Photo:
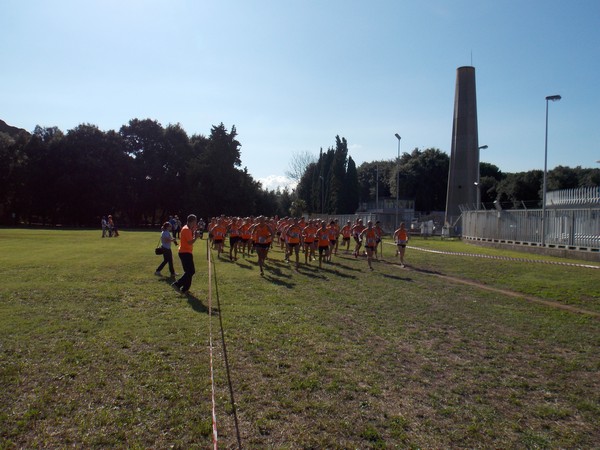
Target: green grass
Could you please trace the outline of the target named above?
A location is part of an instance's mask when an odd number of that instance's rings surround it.
[[[462,278],[595,312],[600,311],[600,274],[599,270],[434,254],[407,249],[408,269],[396,267],[392,246],[386,245],[384,259],[371,274],[365,260],[340,256],[322,269],[301,266],[299,274],[283,261],[281,252],[272,250],[264,279],[259,276],[255,257],[233,263],[222,258],[215,263],[217,290],[213,290],[213,329],[218,427],[222,449],[237,446],[218,320],[223,322],[243,448],[446,448],[450,447],[589,448],[600,442],[600,320],[588,314],[572,312],[452,281],[448,277]],[[197,271],[190,296],[180,295],[153,273],[160,259],[152,254],[158,233],[126,232],[116,239],[100,239],[97,231],[52,231],[0,229],[2,283],[0,287],[0,448],[51,448],[72,446],[80,448],[207,448],[211,441],[206,243],[198,244],[195,255]],[[463,243],[413,239],[411,245],[504,256],[505,252],[468,246]]]

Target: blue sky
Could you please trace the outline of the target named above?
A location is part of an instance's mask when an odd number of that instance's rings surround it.
[[[0,120],[31,131],[37,126],[57,126],[65,132],[82,123],[91,123],[103,130],[117,130],[133,118],[158,120],[161,124],[178,123],[190,134],[208,134],[212,125],[236,126],[242,146],[242,163],[255,178],[272,188],[286,171],[294,154],[307,151],[316,155],[334,144],[336,134],[348,139],[350,156],[357,162],[394,158],[398,150],[395,132],[402,136],[400,152],[433,147],[450,152],[456,68],[467,65],[476,67],[479,143],[488,145],[480,160],[497,165],[504,173],[543,168],[546,96],[560,94],[563,100],[549,105],[548,167],[567,166],[600,167],[600,27],[600,0],[509,0],[348,1],[336,0],[185,0],[0,0]]]

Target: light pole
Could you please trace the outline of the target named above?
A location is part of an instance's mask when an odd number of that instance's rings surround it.
[[[480,158],[479,151],[483,149],[487,149],[489,145],[484,145],[479,147],[478,148],[478,165],[477,180],[475,184],[477,188],[476,197],[477,205],[476,209],[479,210],[481,205],[480,178]]]
[[[398,142],[398,149],[397,164],[396,197],[396,207],[395,226],[394,230],[398,230],[398,223],[399,201],[399,170],[400,152],[400,148],[401,136],[397,133],[395,133],[395,137],[397,138]]]
[[[545,145],[544,168],[543,178],[542,213],[542,234],[541,245],[545,247],[546,239],[546,202],[547,180],[547,155],[548,133],[548,105],[549,101],[559,101],[562,97],[559,95],[552,95],[546,97],[546,108],[545,131]]]

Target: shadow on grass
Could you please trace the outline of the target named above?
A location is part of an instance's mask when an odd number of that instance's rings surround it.
[[[332,263],[339,267],[349,271],[361,272],[361,269],[359,268],[355,268],[341,263],[334,260]],[[351,258],[346,258],[349,259]]]
[[[356,275],[352,275],[346,274],[335,269],[329,268],[325,265],[325,264],[329,265],[332,263],[326,263],[320,268],[319,267],[319,271],[324,272],[343,278],[357,279]]]
[[[420,268],[412,267],[407,266],[407,268],[416,272],[428,274],[433,275],[440,275],[444,276],[445,274],[441,272],[437,271]]]
[[[382,274],[383,277],[397,280],[404,281],[412,282],[413,280],[412,278],[408,277],[409,278],[397,276],[396,275]]]
[[[235,262],[236,266],[240,268],[248,270],[252,270],[252,267],[249,265],[247,265],[252,263],[253,262],[244,260],[240,260]],[[244,261],[248,263],[249,264],[245,264],[241,262]]]
[[[326,279],[326,277],[325,276],[320,274],[318,269],[317,267],[307,266],[301,266],[298,271],[298,273],[304,276],[306,276],[310,278],[319,279]]]
[[[269,270],[267,269],[263,278],[271,283],[285,287],[289,289],[293,289],[296,285],[294,283],[290,283],[283,280],[275,277],[269,274]]]
[[[208,307],[204,305],[200,299],[193,294],[189,292],[183,293],[177,289],[173,288],[171,284],[175,281],[175,277],[164,277],[158,280],[166,284],[170,287],[178,294],[186,297],[188,303],[194,311],[204,314],[208,314]],[[218,309],[212,307],[213,315],[218,314]]]
[[[209,310],[202,302],[202,301],[192,294],[188,293],[183,294],[187,297],[187,302],[191,307],[194,311],[203,314],[208,314]],[[218,309],[212,307],[212,315],[218,315]]]

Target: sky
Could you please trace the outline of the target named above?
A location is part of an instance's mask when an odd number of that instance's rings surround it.
[[[546,96],[561,94],[562,100],[548,103],[548,166],[600,167],[600,22],[600,1],[594,0],[179,0],[0,0],[0,120],[32,132],[36,126],[59,128],[65,132],[87,122],[105,131],[118,130],[134,118],[156,120],[164,126],[179,123],[189,135],[209,135],[212,125],[235,126],[240,140],[242,165],[267,188],[286,185],[285,175],[294,156],[306,152],[316,155],[334,146],[336,135],[347,139],[350,155],[357,164],[377,160],[392,160],[400,153],[435,148],[450,154],[457,67],[474,65],[476,73],[479,144],[489,146],[481,154],[481,161],[497,165],[503,173],[544,169]],[[399,150],[395,132],[401,136]]]

